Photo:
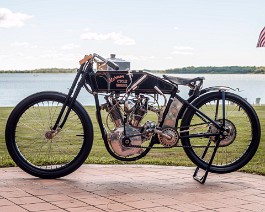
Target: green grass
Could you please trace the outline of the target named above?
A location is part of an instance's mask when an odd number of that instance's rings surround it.
[[[147,156],[133,163],[140,164],[154,164],[163,165],[186,166],[194,166],[193,164],[186,155],[182,148],[174,148],[170,149],[152,149]],[[95,107],[87,107],[87,110],[92,120],[94,128],[94,142],[91,153],[85,163],[108,164],[125,164],[117,160],[110,156],[105,148],[101,135],[98,124],[96,120],[95,113]],[[1,167],[15,166],[6,149],[5,142],[4,134],[6,121],[12,109],[8,107],[0,107],[0,166]],[[261,142],[258,151],[254,157],[241,171],[260,174],[265,175],[265,142],[264,134],[262,131],[261,138]],[[258,114],[261,124],[262,130],[265,123],[265,106],[257,106],[255,108]],[[131,164],[133,162],[128,162]]]

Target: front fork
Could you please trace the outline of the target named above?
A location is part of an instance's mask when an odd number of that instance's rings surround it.
[[[75,103],[76,99],[79,94],[81,89],[85,83],[85,77],[84,73],[79,81],[80,76],[83,71],[83,66],[85,65],[82,65],[78,71],[72,84],[67,95],[66,99],[64,103],[57,119],[51,131],[52,132],[57,134],[63,127],[66,121],[74,103]],[[67,105],[69,107],[66,109]],[[72,95],[73,93],[73,97]]]

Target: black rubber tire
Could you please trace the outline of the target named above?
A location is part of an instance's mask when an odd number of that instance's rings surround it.
[[[257,114],[251,105],[245,100],[236,94],[225,92],[225,100],[230,102],[226,108],[227,112],[226,117],[229,122],[232,122],[231,126],[235,126],[235,138],[228,146],[219,146],[213,163],[209,171],[215,173],[228,173],[240,169],[250,161],[256,152],[259,146],[261,130],[260,129],[260,123]],[[205,148],[187,148],[187,146],[191,146],[202,142],[197,138],[182,138],[182,144],[187,155],[194,164],[205,170],[208,165],[210,154],[202,159],[202,153]],[[193,129],[189,126],[191,125],[195,126],[196,118],[198,119],[194,109],[188,107],[184,114],[181,124],[181,130],[190,130],[185,132],[181,133],[181,137],[188,136]],[[206,104],[210,105],[209,102],[216,100],[222,101],[222,92],[211,92],[203,95],[193,101],[191,104],[201,111],[201,109],[206,108]],[[231,157],[238,154],[237,158],[233,159],[234,161],[229,161],[223,157]],[[208,140],[201,146],[205,146],[209,142],[209,138],[203,138]],[[245,132],[249,132],[249,139],[244,134]],[[215,144],[211,147],[210,153],[215,145]],[[237,128],[238,124],[243,126]],[[228,113],[231,107],[232,112]],[[209,108],[204,111],[210,111]],[[221,160],[227,160],[227,163]],[[212,107],[216,107],[214,103]],[[214,114],[214,109],[213,112],[208,112]],[[209,117],[214,120],[214,117]],[[236,115],[240,113],[242,115]],[[243,117],[244,113],[246,117]],[[190,123],[194,121],[194,124]],[[244,146],[242,149],[241,145]],[[215,143],[216,141],[211,141]],[[242,152],[238,152],[242,150]]]
[[[62,177],[71,173],[81,166],[88,156],[91,150],[93,141],[93,128],[91,120],[86,111],[77,101],[73,104],[71,112],[64,126],[58,134],[51,139],[47,139],[45,132],[49,131],[54,125],[60,111],[59,105],[61,106],[66,100],[66,95],[58,92],[40,92],[30,96],[21,101],[12,111],[7,121],[5,133],[6,140],[6,144],[9,154],[17,165],[26,172],[37,177],[51,179]],[[46,104],[44,108],[44,103]]]

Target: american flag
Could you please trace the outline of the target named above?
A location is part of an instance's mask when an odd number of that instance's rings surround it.
[[[265,47],[265,27],[264,27],[259,36],[258,43],[257,42],[257,47]]]

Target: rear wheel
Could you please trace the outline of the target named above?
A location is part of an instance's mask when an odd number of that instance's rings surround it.
[[[52,129],[55,123],[63,105],[66,99],[66,95],[54,92],[40,92],[32,95],[21,101],[14,109],[10,115],[6,127],[6,142],[7,148],[12,158],[18,166],[28,173],[35,176],[43,178],[55,178],[62,177],[76,170],[85,161],[91,150],[93,139],[93,129],[91,121],[88,115],[82,106],[77,102],[75,102],[67,119],[62,129],[58,128],[55,130]]]
[[[218,148],[210,170],[211,172],[220,173],[228,173],[240,169],[250,161],[254,155],[258,147],[260,140],[260,124],[256,113],[252,107],[242,98],[232,93],[225,92],[225,104],[223,108],[222,99],[222,92],[212,92],[204,95],[195,100],[192,104],[198,109],[217,123],[221,124],[225,122],[226,133],[219,138],[215,136],[195,137],[191,137],[194,135],[205,135],[211,133],[221,133],[212,123],[203,118],[193,109],[190,106],[185,113],[181,125],[181,130],[182,144],[187,155],[191,160],[194,163],[202,169],[206,169],[214,148],[218,139],[220,139],[220,144]],[[203,158],[203,152],[209,143],[209,148],[206,155]],[[222,117],[224,113],[226,117]]]

